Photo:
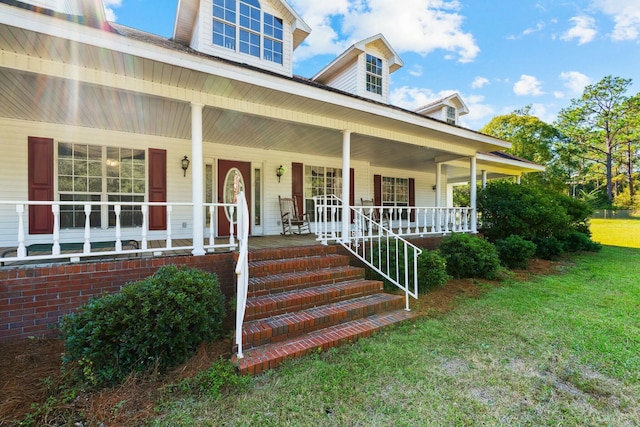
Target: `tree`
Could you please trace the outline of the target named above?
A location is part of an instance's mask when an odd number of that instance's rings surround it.
[[[510,154],[547,166],[547,172],[540,174],[528,175],[524,177],[524,182],[543,184],[545,186],[560,190],[565,189],[567,178],[566,173],[556,166],[554,147],[559,143],[561,136],[560,132],[553,126],[544,122],[537,117],[531,114],[531,105],[508,114],[495,117],[479,131],[483,133],[511,142],[512,147],[506,151]]]
[[[636,102],[626,94],[633,80],[617,77],[607,76],[597,83],[586,87],[581,98],[571,100],[571,106],[561,111],[555,126],[563,135],[562,151],[561,156],[570,167],[583,176],[593,174],[592,179],[597,179],[597,174],[603,174],[606,187],[606,199],[609,206],[613,201],[614,193],[613,189],[615,162],[621,148],[630,141],[627,135],[633,135],[638,125],[637,116],[634,120]],[[630,186],[634,186],[631,178]]]

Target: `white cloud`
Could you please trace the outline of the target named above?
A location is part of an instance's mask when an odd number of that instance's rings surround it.
[[[640,39],[640,1],[634,0],[593,0],[593,5],[607,15],[611,16],[614,20],[615,26],[611,35],[612,39],[617,41],[628,40],[635,40]]]
[[[296,52],[296,60],[300,61],[321,54],[338,54],[354,43],[379,33],[384,35],[398,52],[415,52],[424,56],[436,50],[443,50],[449,53],[460,62],[464,63],[473,61],[480,51],[472,34],[463,30],[464,17],[457,12],[462,8],[458,0],[403,0],[401,8],[397,3],[386,0],[325,0],[321,1],[291,0],[291,5],[298,11],[313,30],[303,45]]]
[[[490,83],[490,82],[487,78],[478,76],[474,80],[470,86],[474,89],[479,89],[486,85]]]
[[[582,93],[584,89],[587,85],[591,84],[591,79],[587,76],[579,72],[575,71],[568,72],[562,72],[559,77],[564,83],[564,86],[570,91],[572,95],[577,95]]]
[[[106,19],[111,22],[115,22],[117,20],[117,16],[114,11],[113,9],[121,6],[122,0],[103,0],[106,15]]]
[[[409,72],[410,75],[416,77],[421,77],[423,74],[423,67],[420,65],[414,65]]]
[[[556,115],[548,110],[547,106],[540,104],[532,104],[531,109],[531,114],[537,117],[541,120],[546,123],[552,123],[556,120]]]
[[[446,97],[457,92],[453,90],[444,90],[436,93],[427,88],[416,88],[405,86],[391,90],[390,96],[390,104],[398,106],[409,110],[413,110]]]
[[[513,89],[514,93],[519,96],[524,96],[528,95],[537,96],[543,95],[544,93],[541,88],[541,83],[536,77],[528,75],[523,74],[518,82],[514,83]]]
[[[467,97],[462,97],[469,110],[469,114],[465,115],[460,118],[461,124],[466,127],[473,129],[478,129],[480,128],[490,121],[490,119],[496,115],[494,107],[485,103],[485,97],[483,96],[472,95]]]
[[[569,20],[574,23],[574,26],[561,36],[561,39],[567,41],[577,39],[579,45],[585,44],[591,42],[595,37],[597,33],[597,30],[595,26],[595,19],[591,17],[582,15],[584,16],[579,16],[573,17]]]
[[[554,91],[553,94],[556,99],[564,99],[566,95],[565,94],[564,92],[558,91]]]

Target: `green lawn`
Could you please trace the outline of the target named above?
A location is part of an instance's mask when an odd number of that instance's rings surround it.
[[[474,426],[478,425],[577,426],[637,426],[640,416],[640,249],[605,247],[601,253],[577,256],[564,274],[542,277],[530,281],[503,284],[480,297],[463,301],[450,313],[403,326],[349,346],[287,363],[281,368],[253,379],[247,388],[228,392],[214,400],[192,398],[169,401],[162,409],[167,414],[151,423],[155,426],[245,426]]]
[[[638,219],[593,219],[590,221],[593,240],[605,245],[640,248],[640,218]]]

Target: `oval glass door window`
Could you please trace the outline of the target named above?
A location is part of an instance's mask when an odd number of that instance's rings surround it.
[[[237,193],[244,190],[244,179],[239,169],[234,167],[234,168],[229,169],[224,182],[223,203],[234,204],[236,203],[235,197]],[[237,213],[235,209],[231,207],[226,207],[225,210],[226,216],[230,223],[237,224]]]

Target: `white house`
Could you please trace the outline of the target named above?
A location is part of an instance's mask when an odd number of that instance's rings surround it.
[[[234,202],[234,180],[237,172],[249,204],[251,235],[274,235],[282,233],[278,196],[295,198],[317,220],[313,196],[336,196],[345,207],[361,205],[363,200],[373,200],[373,205],[406,210],[391,216],[407,222],[399,234],[443,233],[443,229],[427,224],[437,210],[452,207],[451,185],[544,170],[541,166],[507,156],[490,154],[510,147],[508,142],[458,126],[458,118],[469,110],[457,94],[413,112],[389,104],[389,76],[404,64],[383,35],[377,34],[352,46],[310,79],[293,75],[293,53],[312,30],[284,0],[180,0],[171,40],[106,21],[101,0],[0,0],[0,145],[5,153],[0,159],[0,248],[18,248],[17,258],[27,255],[19,249],[35,244],[61,244],[74,242],[141,241],[162,240],[193,239],[193,255],[203,255],[210,244],[205,239],[234,234],[231,207],[218,204]],[[475,232],[475,191],[466,221],[461,230]]]

